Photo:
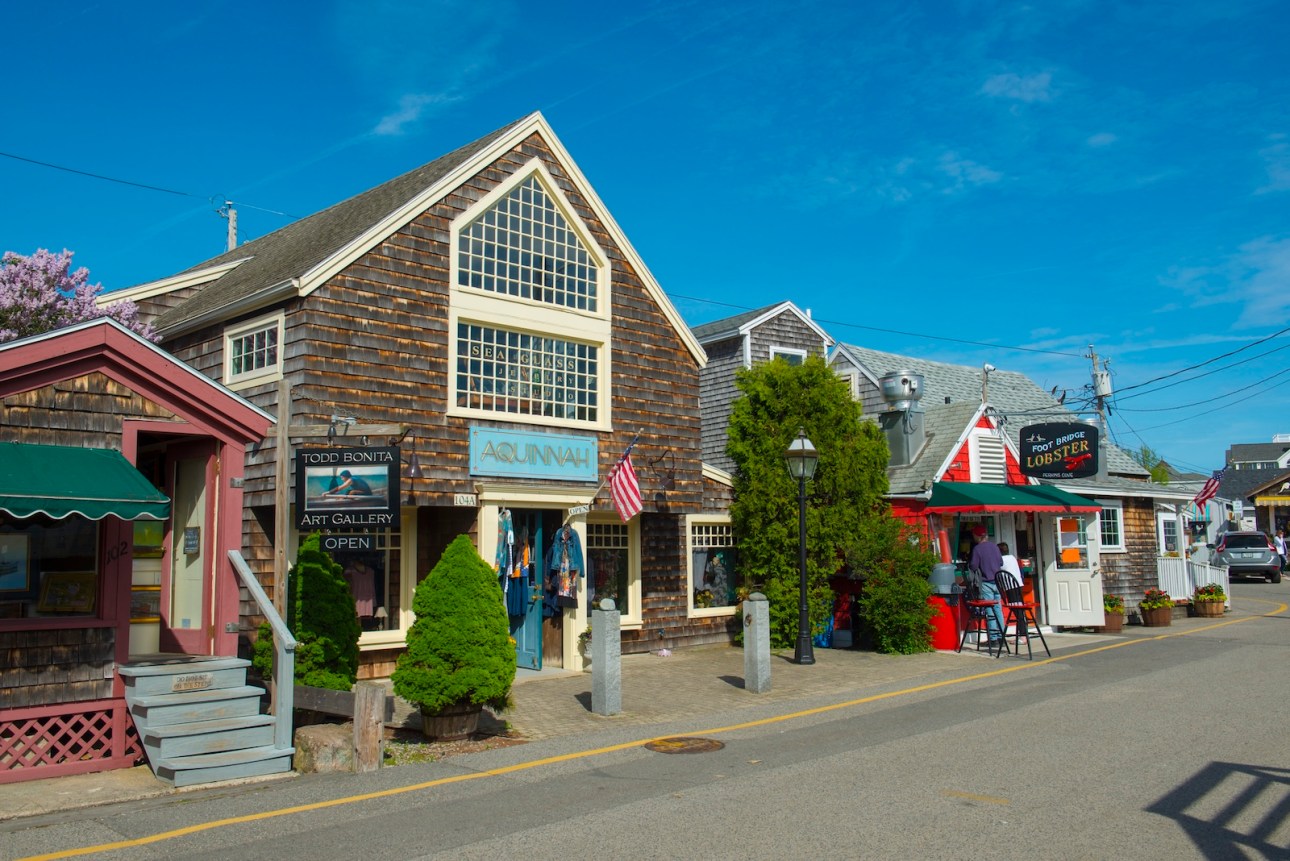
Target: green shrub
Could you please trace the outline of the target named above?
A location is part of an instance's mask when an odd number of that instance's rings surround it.
[[[797,642],[800,619],[800,576],[792,579],[786,577],[768,579],[762,590],[767,599],[770,633],[770,645],[772,649],[794,648]],[[831,613],[833,594],[828,586],[808,586],[807,597],[809,617],[812,621],[812,636],[822,632]]]
[[[295,681],[299,684],[348,692],[356,681],[359,655],[358,645],[361,629],[351,591],[342,574],[342,570],[320,546],[320,534],[312,533],[302,544],[295,564],[288,573],[285,623],[297,641],[295,653]],[[274,648],[271,628],[263,622],[253,648],[252,665],[266,677],[273,672]]]
[[[501,709],[507,707],[516,669],[515,645],[509,636],[508,619],[496,573],[478,554],[468,536],[460,535],[450,544],[429,574],[418,584],[412,605],[416,620],[407,633],[407,649],[399,658],[392,677],[394,693],[431,714],[450,706],[466,702]]]
[[[908,526],[886,512],[877,512],[866,518],[847,551],[847,558],[857,576],[864,581],[857,603],[860,619],[878,652],[893,654],[909,654],[931,651],[931,625],[934,609],[928,604],[931,588],[928,577],[935,562],[934,555],[924,550]]]

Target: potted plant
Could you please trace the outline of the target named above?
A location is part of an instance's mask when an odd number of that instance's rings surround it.
[[[476,729],[481,708],[506,709],[516,670],[516,647],[509,634],[508,618],[497,578],[491,566],[480,557],[469,537],[461,534],[447,548],[437,564],[416,588],[412,606],[416,619],[407,634],[407,649],[398,659],[392,678],[394,692],[421,709],[424,733],[431,738],[448,739],[468,737]]]
[[[1196,587],[1192,599],[1192,607],[1196,616],[1207,617],[1221,617],[1225,611],[1226,594],[1222,586],[1216,583],[1211,583]]]
[[[1151,627],[1166,626],[1171,625],[1173,604],[1171,597],[1163,590],[1155,588],[1146,590],[1143,598],[1138,605],[1143,625]]]
[[[1121,633],[1124,619],[1124,603],[1121,596],[1104,592],[1104,625],[1100,627],[1103,633]]]

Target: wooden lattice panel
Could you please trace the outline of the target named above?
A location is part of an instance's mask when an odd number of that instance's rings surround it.
[[[0,725],[0,782],[58,776],[62,774],[91,772],[133,765],[143,759],[142,745],[132,721],[127,717],[123,701],[111,700],[16,711]]]

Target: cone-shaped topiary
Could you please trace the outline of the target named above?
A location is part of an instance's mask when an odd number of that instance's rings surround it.
[[[412,604],[416,619],[407,634],[407,649],[399,658],[392,679],[394,692],[427,713],[434,713],[455,705],[468,703],[500,709],[509,705],[509,694],[516,672],[515,646],[509,635],[508,619],[496,573],[478,554],[468,535],[460,535],[450,544],[429,574],[418,584]]]
[[[284,621],[298,642],[295,654],[295,681],[302,685],[348,691],[356,681],[361,630],[350,588],[342,575],[342,568],[322,549],[320,533],[313,533],[302,543],[296,562],[288,573],[287,604]],[[253,652],[253,665],[266,676],[272,672],[274,649],[269,625],[265,623],[261,627]]]

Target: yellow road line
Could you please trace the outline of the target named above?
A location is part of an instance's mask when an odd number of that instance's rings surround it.
[[[637,748],[672,736],[653,737],[582,751],[528,761],[509,766],[433,780],[411,785],[207,822],[167,831],[144,837],[25,857],[15,861],[48,861],[153,844],[215,829],[393,796],[466,781],[505,775],[550,765]],[[1138,644],[1194,634],[1284,613],[1290,606],[1280,602],[1275,610],[1256,616],[1247,616],[1150,637],[1137,637],[1061,655],[948,680],[925,684],[786,714],[699,731],[690,735],[713,735],[782,722],[998,676]],[[1271,604],[1276,602],[1244,598],[1241,600]],[[976,799],[998,803],[998,799],[972,796]]]

